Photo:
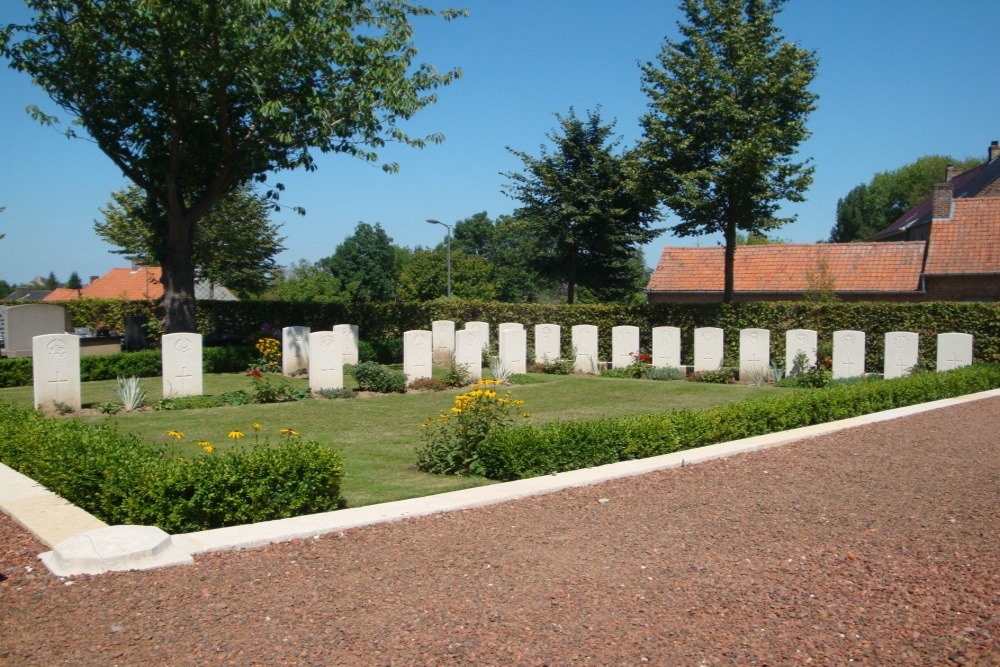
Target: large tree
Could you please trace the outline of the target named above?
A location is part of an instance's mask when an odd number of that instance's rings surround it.
[[[337,246],[332,256],[320,260],[319,264],[323,266],[336,278],[347,295],[348,300],[359,302],[377,302],[392,301],[395,297],[400,268],[397,264],[397,252],[392,240],[378,222],[374,226],[360,222],[353,233]]]
[[[494,299],[506,302],[537,302],[541,295],[553,286],[552,280],[540,275],[537,268],[540,251],[538,240],[532,235],[529,222],[517,214],[499,216],[494,222],[486,212],[481,212],[455,223],[452,248],[488,260],[490,267],[490,282],[496,290]]]
[[[167,331],[194,331],[195,239],[199,222],[224,195],[271,172],[299,167],[315,170],[314,151],[339,152],[376,162],[376,152],[388,139],[416,146],[441,139],[440,134],[420,139],[406,135],[398,124],[435,100],[432,90],[453,81],[460,72],[439,73],[429,66],[416,64],[411,18],[435,15],[450,19],[463,12],[431,9],[402,0],[237,0],[227,2],[182,0],[25,0],[35,14],[27,25],[7,25],[0,33],[0,51],[15,69],[29,74],[63,110],[69,113],[130,180],[143,189],[152,209],[163,211],[156,228],[163,244],[164,324]],[[35,115],[46,122],[53,119],[37,109]]]
[[[977,158],[958,159],[941,155],[928,155],[895,170],[877,173],[869,183],[856,186],[837,202],[836,222],[830,233],[830,242],[867,241],[874,234],[892,223],[904,213],[932,192],[934,184],[946,181],[947,166],[952,165],[962,172],[981,164]]]
[[[259,295],[266,290],[276,275],[278,267],[273,257],[285,249],[278,231],[280,226],[269,221],[272,204],[247,186],[225,194],[199,222],[194,237],[193,259],[197,278],[229,288],[243,297]],[[147,207],[150,203],[137,186],[132,185],[111,194],[111,201],[100,210],[104,219],[93,222],[96,234],[118,249],[112,251],[144,265],[162,265],[168,261],[167,253],[157,229],[157,221],[162,219],[162,212],[157,210],[150,213]]]
[[[399,301],[426,301],[444,298],[447,293],[447,270],[448,252],[445,244],[440,244],[433,249],[417,248],[413,251],[401,273],[397,292]],[[491,281],[491,267],[488,261],[481,256],[471,255],[453,248],[451,252],[451,264],[452,294],[454,298],[476,300],[495,300],[496,288]]]
[[[637,248],[654,238],[661,232],[650,227],[658,218],[655,198],[638,177],[638,164],[631,153],[615,154],[620,142],[613,134],[614,123],[604,125],[598,111],[588,111],[585,119],[577,118],[572,109],[566,117],[556,114],[562,132],[546,135],[555,146],[551,154],[543,144],[540,157],[509,149],[524,162],[524,171],[504,174],[513,181],[504,190],[524,205],[518,214],[525,223],[524,231],[534,239],[540,250],[536,265],[542,274],[567,284],[567,303],[574,303],[576,285],[597,289],[623,287],[632,281],[631,261]]]
[[[650,99],[650,110],[643,118],[645,170],[662,201],[683,221],[671,228],[679,237],[721,232],[725,240],[724,301],[733,300],[733,268],[738,232],[763,233],[793,220],[774,216],[782,200],[799,201],[812,180],[812,167],[791,158],[801,142],[809,136],[805,120],[816,105],[817,96],[808,90],[818,65],[814,54],[784,40],[773,19],[785,0],[684,0],[681,5],[687,22],[679,23],[682,41],[666,40],[656,62],[642,64],[643,89]]]

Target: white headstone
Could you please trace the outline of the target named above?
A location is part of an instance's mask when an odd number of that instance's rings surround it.
[[[816,365],[817,361],[818,335],[815,330],[799,329],[786,331],[786,374],[791,375],[795,370],[795,358],[800,353],[805,354],[808,362],[806,367],[796,370],[803,372]]]
[[[542,363],[555,361],[561,357],[561,326],[554,324],[537,324],[534,328],[534,336],[535,358],[537,362]]]
[[[9,307],[6,311],[4,336],[5,354],[10,358],[32,356],[34,338],[41,335],[66,333],[72,329],[69,314],[64,307],[52,304],[23,304]]]
[[[723,363],[723,353],[724,334],[722,328],[708,327],[694,329],[694,372],[719,370]]]
[[[911,370],[918,362],[918,353],[919,337],[917,333],[896,331],[885,333],[884,372],[883,377],[887,379],[902,377],[910,374]]]
[[[681,368],[681,330],[677,327],[662,326],[652,328],[652,366],[660,368]]]
[[[949,332],[938,334],[937,341],[937,361],[936,366],[938,371],[950,370],[972,364],[973,348],[973,338],[971,334]]]
[[[746,369],[753,368],[766,370],[770,365],[770,331],[766,329],[754,328],[740,329],[739,364],[741,379],[745,379]]]
[[[346,355],[344,350],[345,342],[350,340],[343,330],[335,331],[314,332],[309,334],[309,350],[308,365],[309,385],[311,392],[316,393],[323,389],[339,389],[344,387],[343,370]]]
[[[466,322],[464,329],[476,332],[480,339],[483,350],[489,350],[490,342],[490,325],[486,322],[478,321]]]
[[[482,350],[480,333],[474,330],[463,329],[455,333],[455,351],[454,356],[456,366],[461,366],[465,368],[469,383],[479,382],[482,378]]]
[[[432,332],[424,330],[411,330],[404,333],[403,369],[408,384],[418,379],[432,377],[432,363],[433,337]]]
[[[437,320],[432,322],[431,327],[433,343],[433,364],[436,366],[447,366],[451,364],[455,346],[455,322],[448,320]]]
[[[358,325],[348,324],[339,324],[332,327],[332,332],[341,338],[341,347],[343,359],[343,364],[357,364],[359,361],[359,329]]]
[[[164,398],[201,395],[203,391],[202,336],[197,333],[175,333],[163,335],[161,340],[162,370],[162,393]]]
[[[575,351],[574,370],[581,373],[596,373],[598,369],[598,327],[594,325],[574,325],[571,329],[571,338],[573,350]]]
[[[834,379],[847,378],[863,376],[865,372],[865,333],[860,331],[843,330],[833,332],[833,347],[832,370]]]
[[[75,410],[81,409],[80,362],[80,344],[78,336],[71,334],[50,334],[33,337],[32,345],[33,367],[34,408],[54,407],[56,403],[64,404]]]
[[[510,322],[506,322],[498,324],[498,335],[504,331],[512,329],[524,330],[524,325],[520,323]]]
[[[501,332],[499,342],[500,362],[510,374],[526,374],[526,331],[522,328],[509,328]]]
[[[625,325],[612,327],[612,368],[622,368],[627,367],[633,363],[640,351],[640,333],[638,327]]]
[[[309,342],[310,328],[302,325],[282,328],[282,371],[284,375],[289,375],[300,370],[307,370],[309,355]]]
[[[498,357],[502,359],[505,353],[504,346],[504,339],[503,334],[507,331],[520,331],[525,332],[525,341],[526,339],[526,332],[523,324],[507,322],[498,325]]]

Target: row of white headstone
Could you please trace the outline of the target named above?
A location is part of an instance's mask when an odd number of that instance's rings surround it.
[[[404,334],[404,369],[408,382],[431,375],[431,365],[463,364],[475,380],[482,375],[481,351],[490,347],[490,326],[484,322],[470,322],[457,332],[453,321],[433,321],[431,331],[409,331]],[[833,334],[833,378],[857,377],[865,373],[866,333],[859,331],[838,331]],[[911,332],[890,332],[885,335],[884,376],[889,379],[906,375],[918,361],[918,334]],[[510,373],[526,373],[526,330],[521,323],[501,323],[498,327],[498,356],[500,364]],[[694,329],[694,372],[717,370],[723,365],[724,334],[721,328],[707,327]],[[571,328],[572,361],[576,372],[592,373],[598,370],[598,326],[577,324]],[[770,367],[770,330],[751,328],[740,330],[739,369]],[[681,328],[664,326],[651,329],[651,364],[656,367],[681,367]],[[971,364],[973,336],[962,333],[943,333],[938,335],[937,370],[947,370]],[[625,367],[635,362],[640,352],[640,329],[634,326],[612,327],[612,368]],[[797,355],[805,354],[809,367],[817,363],[818,334],[815,330],[797,329],[786,332],[785,372],[792,372]],[[534,327],[535,360],[543,363],[562,358],[560,325],[540,324]]]

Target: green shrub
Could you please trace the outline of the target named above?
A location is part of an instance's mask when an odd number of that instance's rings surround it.
[[[699,382],[725,384],[735,381],[738,376],[738,369],[730,367],[724,367],[717,370],[699,371],[693,373],[687,376],[687,380],[693,382]]]
[[[33,380],[32,359],[27,357],[21,357],[19,358],[8,358],[0,359],[0,388],[14,387],[19,386],[28,386],[32,384]]]
[[[540,368],[541,372],[546,374],[567,375],[573,372],[573,361],[570,359],[560,358],[555,360],[541,363]]]
[[[203,349],[203,372],[208,373],[237,373],[245,371],[257,358],[258,354],[252,346],[226,346],[224,347],[208,347]]]
[[[197,395],[199,396],[189,396],[160,399],[153,404],[153,409],[159,411],[183,410],[192,409],[200,409],[220,407],[226,403],[220,396]]]
[[[469,384],[469,379],[470,373],[468,368],[464,365],[456,364],[453,358],[442,379],[450,387],[463,387]]]
[[[356,381],[358,391],[368,391],[380,393],[404,393],[406,388],[406,376],[400,371],[396,371],[374,362],[362,362],[348,369]]]
[[[337,509],[343,505],[340,493],[343,465],[339,453],[315,442],[289,438],[271,446],[249,447],[221,454],[206,454],[181,460],[140,441],[135,435],[119,433],[106,425],[88,424],[76,419],[46,419],[36,411],[0,402],[0,460],[109,524],[155,525],[169,532],[186,532],[274,519]]]
[[[537,427],[515,427],[492,435],[484,441],[476,454],[485,476],[499,480],[524,478],[661,454],[851,417],[1000,387],[1000,364],[981,364],[942,373],[923,374],[891,380],[838,385],[819,391],[794,392],[768,398],[744,401],[701,411],[687,410],[620,418],[567,422],[553,422]]]
[[[672,367],[650,367],[645,376],[646,379],[663,381],[676,380],[681,380],[685,379],[686,375],[684,371],[678,368]]]
[[[359,341],[359,362],[371,361],[383,364],[393,364],[402,363],[403,359],[403,342],[402,338],[395,338],[385,340]]]
[[[347,388],[339,388],[335,389],[327,388],[323,388],[318,391],[318,395],[322,398],[327,399],[343,399],[356,398],[358,393],[353,389]]]
[[[408,388],[411,389],[421,391],[442,391],[447,389],[450,387],[443,379],[423,377],[425,378],[418,378],[409,383]]]
[[[250,393],[252,402],[259,403],[271,403],[295,401],[306,397],[310,394],[308,389],[301,390],[294,387],[290,379],[286,377],[267,373],[254,372],[251,376],[251,388]]]
[[[252,398],[249,393],[243,390],[232,390],[234,391],[225,392],[219,395],[219,397],[225,405],[245,405],[252,402]]]
[[[81,382],[114,379],[118,377],[155,377],[161,375],[162,371],[161,355],[159,350],[141,350],[134,352],[125,352],[108,355],[85,356],[80,359],[81,371]]]

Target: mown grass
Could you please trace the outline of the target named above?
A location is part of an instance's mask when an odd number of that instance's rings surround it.
[[[257,437],[277,441],[280,429],[292,429],[303,436],[336,447],[342,452],[346,469],[343,491],[349,507],[422,496],[492,483],[485,479],[430,475],[416,470],[414,449],[420,444],[419,425],[428,417],[450,408],[456,390],[445,392],[386,395],[336,400],[314,399],[278,404],[255,404],[204,409],[141,412],[111,416],[89,415],[84,418],[94,422],[109,421],[123,431],[135,432],[146,441],[180,456],[198,455],[197,440],[209,441],[220,450],[252,442]],[[543,382],[511,387],[512,396],[524,401],[532,423],[632,415],[676,409],[701,408],[793,390],[764,387],[571,376],[533,376]],[[250,380],[241,374],[209,374],[204,377],[204,393],[209,396],[239,389],[249,390]],[[113,380],[83,383],[83,405],[93,407],[105,402],[116,402]],[[31,387],[0,389],[0,400],[31,406]],[[142,379],[150,403],[162,398],[160,378]],[[231,440],[226,435],[233,430],[247,434],[242,440]],[[184,438],[176,441],[165,433],[172,430],[184,433]],[[306,379],[293,378],[295,386],[307,386]],[[254,422],[263,426],[259,433],[252,429]]]

